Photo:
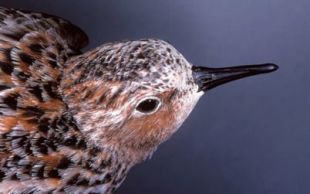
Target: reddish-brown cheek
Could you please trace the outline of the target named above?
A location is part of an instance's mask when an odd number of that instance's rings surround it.
[[[167,108],[162,108],[161,110],[151,115],[146,115],[139,118],[135,118],[129,119],[127,123],[123,126],[123,130],[127,130],[125,134],[131,134],[126,137],[132,144],[136,144],[138,146],[151,147],[156,146],[166,139],[171,134],[174,118],[172,112]]]
[[[167,101],[166,95],[165,94],[161,97],[165,100],[163,104],[158,111],[152,114],[148,115],[143,115],[140,117],[131,117],[121,129],[127,131],[122,134],[131,134],[127,135],[126,139],[140,147],[144,146],[145,147],[153,147],[158,145],[162,142],[166,140],[174,132],[176,117],[176,111],[173,107],[172,103]]]

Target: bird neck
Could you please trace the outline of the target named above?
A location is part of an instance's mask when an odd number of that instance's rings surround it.
[[[133,166],[142,161],[146,159],[150,156],[152,152],[147,152],[128,149],[126,146],[122,146],[108,142],[103,145],[105,146],[98,146],[88,141],[85,148],[84,146],[84,151],[74,150],[68,149],[66,154],[73,156],[71,159],[75,164],[71,166],[78,170],[79,177],[77,179],[74,175],[71,182],[75,185],[79,185],[82,181],[87,183],[87,187],[95,189],[96,187],[100,187],[105,188],[107,193],[114,192],[122,183],[125,179],[129,171]],[[66,153],[66,148],[62,150]],[[91,178],[89,175],[86,174],[91,174]]]
[[[143,153],[134,153],[128,149],[126,149],[122,146],[120,147],[110,142],[105,143],[103,146],[99,146],[95,143],[87,139],[80,130],[70,112],[66,112],[62,116],[56,128],[46,127],[50,129],[47,133],[49,144],[50,145],[56,146],[55,150],[59,150],[58,157],[62,158],[57,165],[57,169],[60,169],[58,177],[66,182],[66,187],[83,187],[95,190],[99,188],[106,189],[105,192],[108,193],[113,192],[122,183],[131,167],[143,159]],[[64,187],[58,187],[57,191],[61,192]]]

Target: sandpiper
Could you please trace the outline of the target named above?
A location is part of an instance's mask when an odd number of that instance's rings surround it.
[[[212,68],[193,66],[175,48],[165,41],[157,39],[148,39],[108,43],[85,53],[79,51],[87,44],[88,39],[84,32],[66,20],[46,14],[28,11],[0,8],[0,193],[112,193],[123,181],[131,167],[149,157],[163,141],[167,140],[180,126],[190,113],[201,96],[210,89],[230,81],[258,74],[272,72],[278,68],[273,64],[250,65],[224,68]]]

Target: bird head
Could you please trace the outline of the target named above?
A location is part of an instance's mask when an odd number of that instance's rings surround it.
[[[192,66],[175,48],[165,41],[153,39],[145,39],[147,40],[130,41],[106,44],[84,54],[73,58],[66,63],[65,77],[62,81],[62,89],[65,100],[77,124],[88,140],[99,147],[122,150],[127,153],[135,153],[143,158],[156,149],[158,145],[169,138],[180,126],[188,116],[201,96],[207,91],[219,85],[238,79],[252,75],[274,71],[278,67],[272,64],[252,65],[224,68],[212,68]]]

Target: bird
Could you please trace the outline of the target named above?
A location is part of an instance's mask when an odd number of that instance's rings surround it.
[[[175,48],[169,43],[161,39],[151,38],[110,42],[85,52],[81,51],[88,43],[88,37],[81,29],[68,21],[59,17],[39,12],[1,7],[0,12],[0,193],[28,194],[47,193],[98,193],[109,194],[114,192],[121,184],[132,167],[150,158],[160,144],[170,138],[179,128],[191,112],[200,98],[209,90],[228,82],[254,75],[272,72],[278,68],[277,64],[269,63],[215,68],[193,65]]]

